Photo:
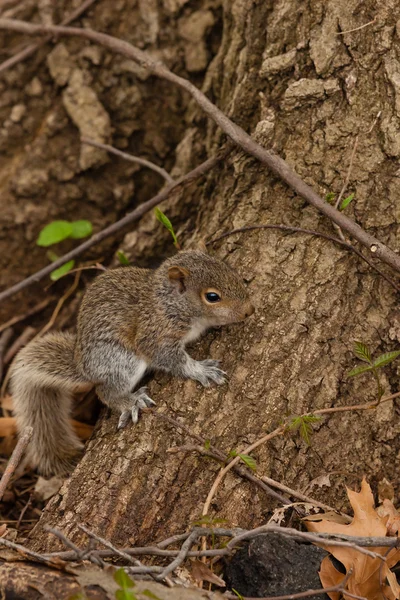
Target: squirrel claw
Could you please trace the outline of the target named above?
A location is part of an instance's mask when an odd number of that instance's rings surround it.
[[[212,382],[218,385],[226,383],[227,379],[227,373],[219,368],[220,361],[212,359],[207,359],[200,362],[202,369],[201,375],[198,379],[204,387],[209,387]]]
[[[131,420],[134,425],[138,422],[140,410],[144,408],[151,408],[157,404],[146,394],[147,388],[143,387],[134,392],[131,396],[132,404],[130,409],[122,410],[118,424],[118,429],[123,429]]]

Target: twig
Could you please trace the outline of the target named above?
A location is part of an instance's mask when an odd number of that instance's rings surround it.
[[[43,328],[37,333],[33,339],[34,340],[42,336],[53,327],[58,316],[64,304],[69,297],[76,291],[81,276],[81,272],[79,269],[76,273],[72,284],[58,301],[56,306],[49,320]]]
[[[5,470],[0,481],[0,501],[4,494],[6,488],[11,478],[20,462],[23,455],[29,443],[33,433],[32,427],[26,427],[23,431],[14,450],[12,454]]]
[[[235,465],[232,469],[243,478],[247,479],[258,486],[269,495],[285,505],[290,505],[291,501],[287,498],[276,492],[265,482],[248,471],[239,465]],[[205,449],[204,447],[195,445],[187,445],[179,447],[175,447],[168,449],[168,453],[189,452],[195,452],[199,454],[213,459],[219,462],[226,463],[227,457]]]
[[[151,169],[161,175],[168,183],[172,183],[174,181],[167,171],[154,163],[147,160],[127,153],[117,149],[110,145],[100,143],[93,140],[85,137],[81,137],[81,142],[88,145],[101,149],[113,154],[121,157],[126,160],[146,167]]]
[[[20,515],[16,524],[15,528],[18,532],[20,526],[23,521],[23,518],[27,510],[30,506],[32,502],[32,493],[31,493],[28,500],[25,504],[25,505],[21,511]]]
[[[124,217],[101,231],[95,234],[89,239],[44,268],[13,286],[0,293],[0,302],[14,295],[18,292],[48,275],[55,269],[74,258],[93,246],[118,232],[128,225],[138,220],[149,211],[167,198],[173,192],[182,186],[203,175],[212,169],[232,151],[232,146],[228,144],[219,153],[205,161],[185,175],[181,177],[166,187],[155,196],[140,205],[135,209]]]
[[[234,458],[220,471],[211,488],[208,495],[203,508],[202,513],[203,516],[207,516],[209,508],[217,489],[222,480],[228,471],[232,469],[241,459],[239,455]],[[285,428],[282,426],[276,429],[272,432],[263,437],[252,444],[245,449],[241,454],[247,454],[256,448],[270,440],[276,437],[284,434]]]
[[[158,577],[159,580],[165,579],[165,578],[184,562],[191,547],[199,537],[199,533],[198,529],[194,529],[185,541],[184,541],[178,554],[174,561],[171,562],[162,572]]]
[[[0,537],[0,545],[10,548],[18,552],[24,558],[28,557],[33,559],[38,562],[42,563],[54,568],[64,570],[65,568],[65,564],[63,560],[58,557],[46,557],[46,556],[30,550],[27,548],[19,544],[17,544],[5,538]]]
[[[226,547],[229,550],[233,550],[238,543],[261,534],[270,532],[275,533],[292,538],[304,539],[306,541],[314,543],[322,546],[333,545],[341,547],[349,547],[354,549],[363,554],[375,559],[377,558],[381,560],[385,561],[385,557],[380,554],[368,550],[354,542],[345,541],[337,539],[326,539],[327,536],[306,532],[302,532],[292,528],[287,528],[274,525],[266,525],[238,535],[229,542]]]
[[[358,31],[376,22],[377,17],[374,18],[374,19],[360,26],[353,29],[348,30],[339,32],[336,32],[336,35],[343,35],[357,31]]]
[[[122,550],[118,549],[107,540],[99,536],[81,524],[78,524],[78,528],[91,538],[99,542],[103,545],[111,550],[118,556],[122,557],[128,562],[142,569],[140,572],[143,573],[147,573],[153,576],[154,572],[151,567],[146,567],[137,559],[132,558],[131,556]],[[173,585],[169,579],[169,586],[172,587]],[[156,581],[158,579],[153,577]]]
[[[38,313],[48,306],[51,302],[55,301],[54,300],[53,296],[42,301],[21,315],[17,315],[1,325],[0,326],[0,334],[6,329],[34,315]]]
[[[345,412],[363,410],[370,410],[377,407],[377,403],[369,403],[356,405],[335,407],[314,410],[300,416],[305,417],[315,415],[330,414],[340,412]],[[215,494],[217,489],[226,473],[234,467],[241,459],[239,455],[238,455],[221,470],[214,482],[205,502],[202,513],[203,516],[207,515],[212,500]],[[283,434],[286,430],[285,426],[280,426],[270,433],[264,436],[243,450],[240,454],[248,454],[253,450],[273,438]],[[396,398],[400,396],[400,392],[398,392],[380,400],[379,404]]]
[[[396,291],[400,292],[400,286],[387,276],[382,270],[375,266],[371,260],[362,254],[359,250],[349,243],[343,240],[318,231],[310,230],[297,227],[277,224],[264,224],[262,225],[254,225],[246,226],[229,231],[214,238],[207,242],[206,245],[212,244],[234,234],[261,229],[274,229],[296,233],[302,233],[326,239],[340,245],[348,250],[352,251],[369,265],[373,269],[381,275]]]
[[[30,35],[49,34],[79,37],[90,40],[103,46],[114,52],[133,60],[151,73],[172,83],[187,91],[208,116],[229,136],[234,143],[265,165],[298,194],[327,217],[356,239],[370,251],[373,256],[379,258],[400,273],[400,256],[344,214],[336,209],[323,199],[293,171],[289,165],[277,155],[270,152],[256,142],[239,126],[234,123],[219,109],[195,86],[189,81],[173,73],[160,61],[154,60],[151,56],[127,42],[106,34],[85,28],[37,25],[14,19],[0,19],[0,29],[12,30]]]
[[[241,466],[235,465],[232,469],[241,476],[246,478],[262,488],[265,492],[274,497],[284,504],[290,504],[290,500],[282,496],[278,497],[269,486],[279,489],[300,500],[311,503],[316,506],[329,511],[335,511],[335,509],[297,491],[268,477],[257,477]],[[162,413],[152,412],[154,417],[164,420],[172,425],[181,429],[200,444],[199,446],[184,446],[180,448],[175,448],[168,450],[171,452],[185,451],[186,449],[189,451],[193,450],[210,457],[225,463],[228,457],[217,448],[210,444],[207,451],[205,448],[205,441],[199,436],[195,434],[184,424],[170,416]],[[346,514],[341,513],[343,517],[351,519]],[[263,482],[268,485],[263,487]]]
[[[4,357],[4,364],[7,365],[22,347],[26,345],[36,332],[35,328],[28,326],[23,331],[9,348]]]
[[[37,43],[32,44],[23,49],[12,57],[0,64],[0,73],[2,73],[9,68],[31,56],[40,48],[44,46],[49,41],[53,38],[50,35],[48,38]],[[61,25],[67,25],[69,24],[81,16],[96,0],[85,0],[82,4],[74,10],[71,14],[61,21]]]
[[[7,328],[2,334],[0,338],[0,382],[1,382],[3,374],[3,369],[5,361],[4,358],[4,354],[8,344],[13,334],[13,332],[12,328]]]
[[[308,496],[281,483],[270,478],[265,476],[261,476],[260,479],[267,484],[280,490],[300,500],[311,504],[326,511],[332,511],[337,512],[334,508],[318,501],[313,498]],[[351,518],[344,514],[340,513],[343,517],[351,521]]]

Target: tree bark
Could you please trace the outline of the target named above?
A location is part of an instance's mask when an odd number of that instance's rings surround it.
[[[160,56],[172,70],[190,77],[226,114],[264,145],[282,156],[318,193],[339,195],[347,176],[356,138],[358,142],[345,196],[355,192],[355,198],[345,212],[396,250],[398,246],[398,215],[399,99],[396,10],[354,0],[256,2],[249,0],[204,3],[195,11],[184,2],[165,0],[163,6],[121,3],[121,22],[100,2],[89,25],[141,45]],[[350,380],[345,375],[356,363],[352,350],[354,339],[368,344],[376,355],[396,348],[399,338],[397,302],[393,289],[358,258],[327,241],[307,235],[263,230],[231,236],[214,245],[213,251],[244,276],[257,309],[255,315],[241,324],[209,333],[191,351],[196,358],[219,358],[230,378],[226,386],[204,389],[194,383],[156,374],[149,383],[150,396],[158,403],[156,411],[182,421],[192,432],[226,452],[240,450],[275,428],[288,416],[327,407],[376,399],[375,381],[369,374]],[[116,432],[118,416],[104,411],[80,464],[48,505],[30,540],[35,550],[54,549],[60,544],[42,531],[44,524],[59,528],[77,543],[83,539],[76,525],[81,522],[118,545],[147,544],[185,530],[197,519],[220,466],[193,453],[169,453],[169,449],[189,442],[188,435],[146,411],[137,426]],[[364,472],[375,483],[385,477],[396,487],[399,482],[396,466],[400,442],[395,403],[388,402],[369,412],[336,414],[317,423],[309,446],[295,433],[287,433],[255,451],[258,472],[302,490],[311,485],[312,496],[339,509],[346,509],[345,485],[356,486]],[[128,140],[137,153],[171,166],[173,142],[179,141],[172,176],[181,175],[216,151],[225,138],[188,98],[170,85],[147,77],[135,67],[78,40],[63,41],[73,59],[100,52],[100,65],[86,67],[117,131],[113,141]],[[247,225],[273,222],[335,234],[331,224],[253,159],[237,150],[208,176],[162,205],[185,247],[201,239]],[[230,472],[218,488],[211,513],[245,529],[262,524],[277,503],[254,486]],[[151,263],[152,258],[173,252],[167,232],[161,231],[152,215],[125,237],[124,248],[135,264]],[[77,175],[79,181],[96,178],[96,186],[117,185],[115,173],[93,169]],[[397,392],[396,366],[388,366],[381,376],[387,394]],[[311,482],[328,473],[330,486],[321,488]],[[150,177],[138,187],[143,195],[151,190]],[[122,180],[131,175],[130,167],[119,163]],[[52,108],[60,104],[60,93],[53,88]],[[139,88],[138,104],[132,105],[132,94]]]

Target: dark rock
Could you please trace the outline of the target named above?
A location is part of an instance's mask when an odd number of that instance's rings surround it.
[[[321,589],[321,585],[318,574],[321,561],[326,555],[325,551],[313,545],[300,543],[288,538],[271,533],[257,536],[241,547],[226,565],[225,570],[225,579],[228,588],[234,589],[244,597],[260,597],[292,594],[312,589]],[[309,600],[329,600],[326,594],[309,596]]]

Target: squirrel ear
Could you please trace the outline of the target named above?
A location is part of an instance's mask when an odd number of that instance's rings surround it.
[[[186,289],[185,280],[190,274],[190,273],[186,268],[178,266],[172,266],[168,268],[168,277],[171,283],[178,288],[179,293],[183,293]]]

